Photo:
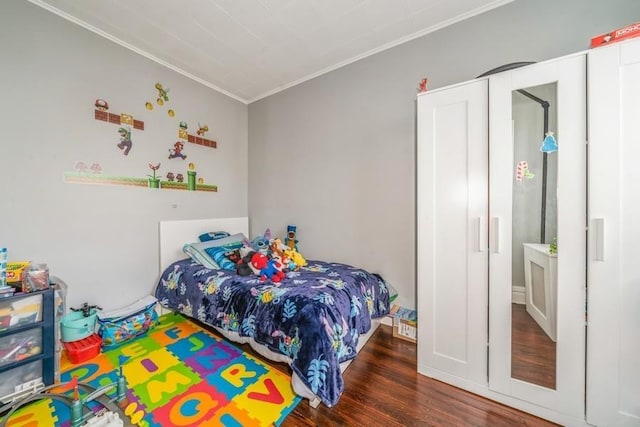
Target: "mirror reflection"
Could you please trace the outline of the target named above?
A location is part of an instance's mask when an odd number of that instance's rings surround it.
[[[515,90],[512,94],[512,109],[514,154],[512,209],[512,320],[511,377],[552,389],[556,388],[556,295],[557,267],[557,202],[556,198],[559,136],[554,132],[557,128],[557,84],[553,83],[545,85]]]

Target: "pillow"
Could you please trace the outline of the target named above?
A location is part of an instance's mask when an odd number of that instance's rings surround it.
[[[217,240],[225,237],[229,237],[231,235],[227,232],[223,231],[216,231],[214,232],[210,232],[202,234],[198,237],[200,242],[204,242],[213,240]]]
[[[243,242],[246,238],[241,232],[227,237],[198,243],[188,243],[183,246],[183,252],[188,255],[193,260],[210,269],[216,269],[235,270],[235,263],[228,259],[226,255],[228,252],[240,249],[243,245]]]

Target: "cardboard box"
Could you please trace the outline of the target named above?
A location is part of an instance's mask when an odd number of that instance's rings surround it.
[[[595,48],[635,37],[640,37],[640,22],[638,22],[612,31],[607,33],[596,36],[591,39],[591,48]]]
[[[31,261],[25,261],[13,262],[7,262],[6,269],[6,279],[7,283],[20,283],[22,276],[22,272],[29,267]]]
[[[417,325],[415,322],[411,322],[404,319],[394,317],[393,322],[393,336],[399,338],[407,340],[416,343],[417,341]]]
[[[415,343],[417,340],[417,312],[413,310],[398,306],[399,305],[393,305],[389,314],[393,316],[393,336],[399,338],[407,340]]]

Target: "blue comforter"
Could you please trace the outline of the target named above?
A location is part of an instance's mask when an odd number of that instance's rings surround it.
[[[281,283],[263,282],[256,276],[243,277],[227,270],[211,270],[189,259],[173,263],[162,275],[156,290],[156,296],[163,306],[176,310],[211,325],[235,332],[266,346],[272,351],[286,355],[292,359],[291,367],[312,392],[330,407],[337,403],[344,387],[339,363],[355,358],[359,335],[369,331],[372,318],[384,316],[389,313],[389,290],[381,277],[347,265],[317,261],[308,261],[308,265],[295,272],[289,272]]]

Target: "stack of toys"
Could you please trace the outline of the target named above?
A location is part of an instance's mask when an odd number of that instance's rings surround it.
[[[78,309],[71,308],[71,312],[62,317],[60,324],[61,340],[64,348],[69,360],[74,364],[81,363],[94,357],[100,353],[101,338],[96,334],[97,316],[97,306],[91,306],[87,303],[85,303]]]
[[[248,239],[244,241],[243,247],[239,250],[241,259],[236,263],[236,273],[242,276],[247,276],[254,275],[259,276],[262,282],[269,280],[277,285],[281,282],[288,272],[295,271],[307,264],[303,256],[298,252],[295,226],[289,225],[287,228],[287,234],[284,245],[280,238],[272,238],[270,229],[267,229],[263,235],[259,235],[250,241]]]

